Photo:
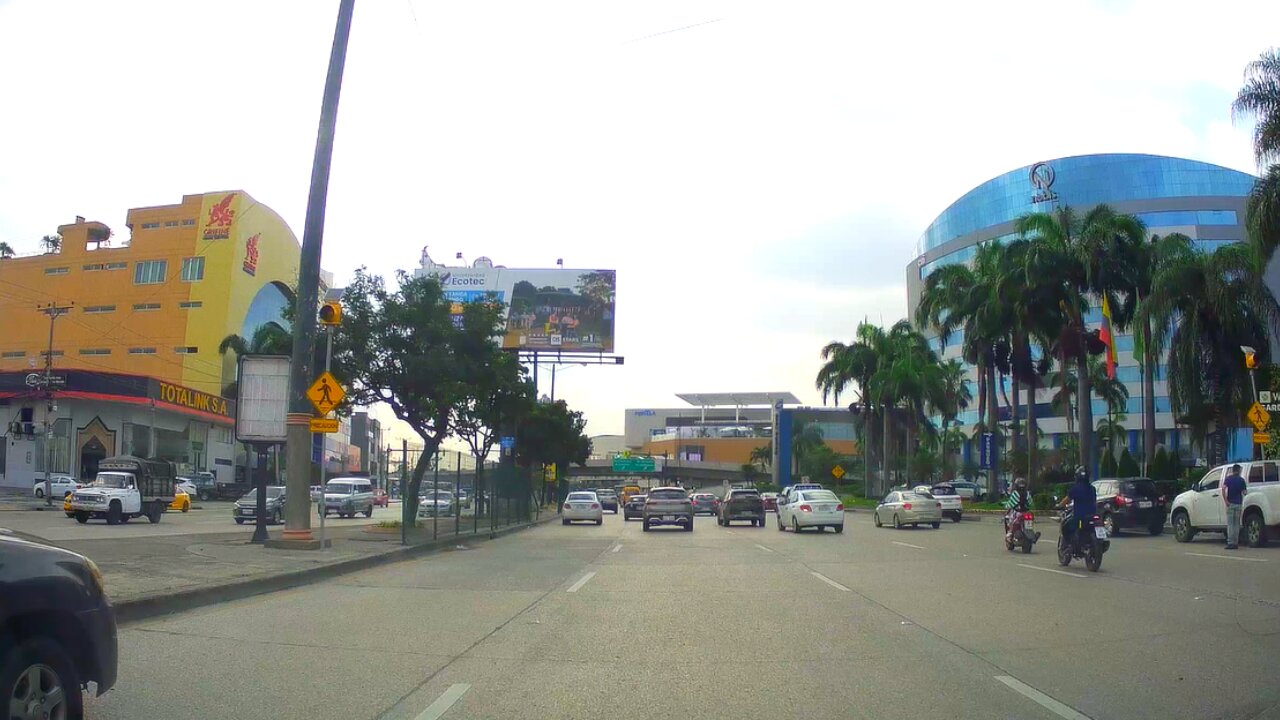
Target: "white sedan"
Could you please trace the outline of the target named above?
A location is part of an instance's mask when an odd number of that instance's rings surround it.
[[[889,493],[874,510],[874,525],[879,528],[890,521],[896,529],[907,525],[917,526],[928,523],[935,529],[939,528],[942,516],[942,503],[932,497],[908,491],[895,491]]]
[[[50,496],[54,498],[62,498],[69,492],[73,492],[77,489],[84,486],[69,475],[59,475],[52,475],[50,479],[52,488]],[[42,476],[35,481],[33,488],[34,497],[41,498],[45,498],[45,482]]]
[[[823,489],[809,489],[790,493],[784,502],[781,497],[778,502],[777,526],[780,531],[789,528],[797,533],[808,527],[816,527],[820,532],[826,527],[832,527],[837,534],[843,532],[845,514],[843,505],[839,499],[832,491]]]
[[[198,492],[196,484],[189,478],[179,476],[176,479],[176,487],[184,492],[191,497],[194,498],[198,496]]]
[[[573,521],[592,521],[597,525],[601,525],[603,521],[603,509],[598,497],[594,491],[577,491],[569,493],[562,507],[562,525],[568,525]]]

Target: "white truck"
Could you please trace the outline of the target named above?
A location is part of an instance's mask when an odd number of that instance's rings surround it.
[[[1215,467],[1190,489],[1178,495],[1172,504],[1171,519],[1176,539],[1180,542],[1189,542],[1200,532],[1226,532],[1225,506],[1221,493],[1221,484],[1233,464],[1241,465],[1241,474],[1247,484],[1243,505],[1241,540],[1253,548],[1266,544],[1270,536],[1280,532],[1280,460],[1244,461]]]
[[[99,461],[96,478],[92,484],[73,493],[71,503],[72,513],[79,523],[84,524],[91,518],[104,518],[109,525],[116,525],[145,515],[151,523],[159,523],[163,513],[175,497],[175,473],[172,463],[129,456],[117,456]]]

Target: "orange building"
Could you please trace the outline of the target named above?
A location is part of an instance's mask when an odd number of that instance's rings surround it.
[[[219,345],[228,334],[249,337],[262,324],[281,321],[281,310],[291,303],[301,255],[298,239],[279,215],[240,190],[184,196],[180,204],[130,209],[127,216],[128,237],[120,238],[104,224],[79,218],[59,228],[61,247],[43,254],[0,259],[0,418],[7,433],[0,461],[0,485],[27,487],[33,473],[43,477],[46,456],[52,471],[91,477],[98,458],[120,452],[172,459],[183,472],[212,471],[229,479],[236,447],[231,436],[235,406],[221,394],[235,376],[235,357],[219,353]],[[48,305],[66,308],[53,320],[52,369],[66,383],[54,393],[56,411],[27,376],[45,370],[51,323]],[[54,427],[46,448],[43,428],[46,421]]]

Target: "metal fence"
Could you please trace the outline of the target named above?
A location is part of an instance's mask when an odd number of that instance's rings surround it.
[[[460,538],[491,533],[497,530],[534,521],[557,510],[555,493],[543,496],[540,477],[534,478],[535,473],[518,467],[500,467],[496,462],[485,462],[478,471],[473,457],[465,454],[450,452],[442,457],[424,477],[419,490],[419,501],[414,525],[402,527],[401,540],[408,544],[434,542],[451,537]]]

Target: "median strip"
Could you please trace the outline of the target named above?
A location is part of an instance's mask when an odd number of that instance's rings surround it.
[[[851,592],[850,588],[846,587],[839,583],[815,571],[811,571],[812,575],[835,588],[845,592]]]
[[[567,589],[567,592],[571,593],[575,593],[597,574],[593,571],[589,572]]]

